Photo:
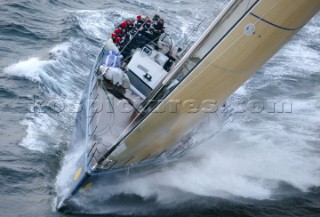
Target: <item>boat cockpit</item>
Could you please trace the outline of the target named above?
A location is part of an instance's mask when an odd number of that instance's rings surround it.
[[[165,32],[156,32],[156,26],[162,19],[156,14],[151,22],[147,17],[144,19],[139,16],[135,23],[139,28],[132,27],[126,30],[126,34],[120,43],[118,37],[115,38],[116,32],[122,35],[122,31],[127,27],[122,22],[112,35],[113,40],[108,42],[101,51],[96,64],[96,73],[100,79],[104,79],[104,86],[107,91],[119,99],[126,99],[137,111],[139,106],[145,104],[144,101],[161,86],[162,81],[168,76],[169,72],[174,66],[176,61],[180,56],[181,49],[177,49],[173,48],[173,43],[171,37]],[[133,20],[125,21],[127,26],[133,23]],[[148,32],[145,30],[149,26]],[[143,42],[137,40],[140,38]],[[121,33],[118,32],[122,28]],[[144,25],[149,23],[149,25]]]

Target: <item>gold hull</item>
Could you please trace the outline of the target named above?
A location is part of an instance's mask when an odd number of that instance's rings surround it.
[[[157,108],[157,112],[153,112],[132,132],[123,140],[126,149],[107,158],[117,162],[113,167],[125,166],[139,162],[144,159],[154,157],[178,143],[182,136],[191,130],[193,125],[209,115],[215,106],[219,106],[238,88],[247,80],[286,43],[290,40],[290,38],[316,14],[320,8],[320,0],[261,0],[251,2],[252,9],[244,13],[243,8],[247,6],[249,1],[235,1],[230,14],[224,17],[203,37],[203,41],[196,46],[188,57],[194,59],[203,57],[204,50],[208,49],[209,53],[205,57],[182,82]],[[230,15],[238,13],[236,20]],[[230,30],[223,30],[227,26],[231,26]],[[223,35],[217,39],[218,34]]]

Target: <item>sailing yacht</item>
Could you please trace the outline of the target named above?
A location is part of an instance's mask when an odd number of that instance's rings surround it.
[[[77,116],[71,144],[84,151],[69,171],[71,175],[67,184],[70,190],[58,198],[57,209],[62,211],[72,206],[76,198],[87,197],[94,197],[94,189],[105,188],[122,180],[157,171],[164,165],[177,161],[190,149],[196,145],[192,138],[202,124],[210,117],[220,118],[219,113],[228,97],[246,81],[320,10],[320,0],[232,0],[191,47],[185,51],[179,60],[169,69],[164,67],[169,59],[167,54],[173,47],[165,37],[159,40],[168,50],[160,50],[157,43],[149,43],[143,46],[130,50],[129,58],[123,57],[117,47],[111,42],[107,42],[100,51],[89,77],[81,102],[80,111]]]

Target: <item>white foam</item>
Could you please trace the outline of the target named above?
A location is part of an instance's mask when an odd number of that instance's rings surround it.
[[[236,96],[237,95],[245,96],[247,93],[246,87],[247,86],[243,85],[239,87],[235,92]]]
[[[4,69],[4,73],[8,74],[8,75],[20,77],[28,79],[34,82],[41,82],[41,80],[40,76],[45,73],[43,69],[44,66],[53,62],[49,60],[41,60],[38,58],[34,57],[27,60],[19,62],[7,67]]]
[[[89,10],[80,10],[82,11],[77,11],[75,12],[75,16],[79,22],[80,27],[81,27],[88,37],[95,38],[97,38],[101,40],[106,40],[110,38],[110,36],[111,35],[107,34],[112,32],[114,28],[114,20],[109,20],[107,15],[103,11]]]
[[[58,56],[68,55],[69,53],[69,51],[72,45],[70,44],[72,43],[67,42],[63,42],[65,43],[59,44],[57,45],[50,50],[50,53],[52,53]]]
[[[312,147],[306,145],[302,138],[298,136],[289,138],[290,134],[284,130],[280,130],[277,134],[273,130],[257,129],[237,122],[230,124],[217,136],[206,142],[195,152],[191,154],[193,161],[183,161],[174,166],[156,174],[146,176],[115,186],[111,186],[103,193],[110,196],[119,193],[137,194],[145,198],[156,195],[159,202],[164,203],[171,201],[181,201],[178,195],[171,193],[169,189],[179,189],[184,192],[188,192],[197,195],[215,197],[234,198],[235,196],[260,200],[265,199],[271,199],[273,194],[281,194],[281,190],[278,189],[280,183],[284,182],[288,183],[302,191],[307,191],[311,187],[319,185],[320,181],[319,171],[320,167],[320,158],[312,152],[319,151]]]
[[[54,134],[58,125],[57,122],[48,115],[44,113],[37,113],[31,114],[31,113],[27,115],[27,117],[20,123],[28,128],[26,130],[26,135],[19,144],[21,146],[33,151],[46,152],[48,148],[53,148],[48,145],[49,140],[45,140],[45,138],[49,138],[52,142],[59,138],[51,136],[54,135]]]
[[[76,166],[78,162],[81,157],[84,153],[85,151],[86,145],[82,144],[78,144],[78,148],[67,153],[64,158],[61,169],[58,174],[56,178],[56,186],[57,195],[62,198],[66,198],[70,194],[71,186],[72,188],[73,184],[72,174],[78,169],[74,167]],[[83,170],[86,168],[82,168]]]
[[[74,122],[69,120],[75,115],[76,108],[73,107],[75,101],[81,94],[81,92],[74,91],[77,79],[82,73],[80,68],[72,65],[72,58],[77,57],[76,54],[71,57],[70,50],[73,45],[79,44],[79,41],[75,40],[72,43],[66,42],[54,46],[49,52],[50,56],[50,60],[41,60],[40,58],[34,57],[27,60],[16,63],[4,69],[5,73],[10,76],[25,78],[33,82],[40,83],[39,96],[39,100],[43,101],[42,106],[47,106],[46,111],[34,111],[34,108],[30,108],[30,113],[27,114],[21,124],[27,127],[26,130],[26,135],[22,140],[19,145],[34,151],[46,152],[47,150],[51,149],[53,144],[59,144],[59,137],[52,136],[57,132],[57,124],[59,120],[67,120],[66,123],[72,123]],[[53,102],[57,102],[57,105],[65,108],[62,113],[55,113],[51,110],[48,111],[48,106],[52,108]]]
[[[38,82],[41,83],[42,81],[42,77],[51,78],[48,75],[45,67],[49,65],[54,65],[56,62],[56,60],[45,60],[41,59],[38,57],[33,57],[26,60],[22,60],[14,64],[9,66],[4,69],[4,73],[9,74],[7,75],[25,78],[30,80],[34,82]],[[57,45],[51,49],[50,53],[58,57],[62,58],[68,51],[70,47],[70,43],[63,43]]]

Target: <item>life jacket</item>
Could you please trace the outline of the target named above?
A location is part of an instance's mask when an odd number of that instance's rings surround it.
[[[119,37],[117,37],[116,39],[115,37],[114,43],[118,44],[123,40]]]
[[[121,23],[120,26],[122,29],[126,29],[127,25],[127,21],[125,21]]]
[[[122,34],[122,30],[120,28],[116,28],[114,32],[114,33],[118,35]]]

